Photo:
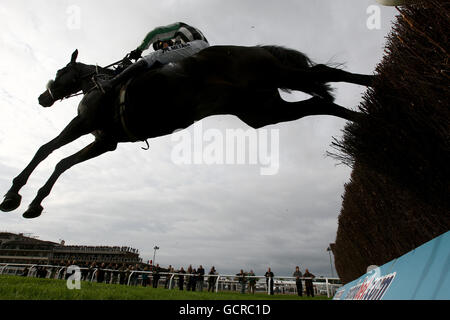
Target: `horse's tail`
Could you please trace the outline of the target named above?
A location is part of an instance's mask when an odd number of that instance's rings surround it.
[[[307,55],[299,51],[292,49],[287,48],[280,46],[268,45],[263,46],[259,46],[263,49],[269,52],[276,58],[284,65],[289,68],[307,68],[312,67],[318,65],[310,59]],[[312,92],[307,92],[314,95],[318,95],[328,99],[334,100],[332,93],[333,89],[328,84],[324,83],[316,83],[315,85],[317,89]],[[290,93],[292,91],[288,88],[279,88],[283,91]]]

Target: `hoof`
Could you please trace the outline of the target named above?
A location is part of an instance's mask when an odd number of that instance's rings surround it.
[[[40,216],[43,210],[43,207],[40,205],[36,206],[30,206],[27,211],[23,214],[23,218],[30,219],[36,218]]]
[[[14,210],[18,208],[20,205],[22,197],[17,193],[8,192],[5,196],[5,198],[1,204],[0,205],[0,210],[5,212],[9,212]]]

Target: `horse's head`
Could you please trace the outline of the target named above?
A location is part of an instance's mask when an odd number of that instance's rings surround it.
[[[50,80],[47,85],[47,89],[44,93],[40,95],[39,100],[39,104],[44,107],[51,107],[56,101],[64,98],[81,90],[81,81],[80,72],[76,60],[78,56],[78,50],[75,50],[68,65],[62,69],[58,70],[55,80]]]

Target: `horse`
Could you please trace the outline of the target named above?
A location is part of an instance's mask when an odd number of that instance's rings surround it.
[[[13,181],[0,206],[0,210],[7,212],[17,209],[23,199],[19,193],[36,167],[55,150],[87,134],[93,134],[95,138],[93,142],[78,152],[60,161],[47,181],[30,204],[23,217],[29,219],[39,217],[43,210],[41,203],[49,194],[60,175],[73,166],[106,153],[116,150],[118,143],[137,142],[170,134],[178,130],[188,128],[197,121],[213,115],[234,115],[252,128],[257,129],[270,125],[316,115],[329,115],[357,122],[361,114],[335,104],[329,82],[346,82],[370,87],[375,76],[352,73],[323,64],[316,64],[308,57],[299,51],[278,46],[212,46],[178,62],[152,68],[130,80],[126,85],[121,85],[106,93],[95,87],[95,74],[113,76],[114,70],[77,62],[78,50],[73,52],[70,62],[57,72],[55,79],[50,81],[38,100],[40,105],[47,108],[53,106],[55,102],[82,91],[83,97],[78,106],[77,116],[67,125],[57,137],[40,147],[29,164]],[[311,98],[296,102],[288,102],[282,99],[279,90],[295,90],[311,94]]]

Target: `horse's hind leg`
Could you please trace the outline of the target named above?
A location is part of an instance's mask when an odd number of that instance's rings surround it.
[[[253,128],[258,129],[269,125],[273,125],[278,123],[292,121],[300,119],[304,117],[316,115],[329,115],[352,121],[358,121],[362,117],[360,113],[350,110],[329,101],[316,97],[307,100],[295,102],[285,102],[277,93],[275,94],[254,96],[253,104],[248,101],[248,106],[253,105],[249,108],[245,109],[243,107],[243,112],[235,113],[239,118]]]
[[[274,124],[278,122],[283,122],[297,120],[304,117],[318,115],[328,115],[355,122],[361,119],[362,114],[348,109],[329,101],[315,97],[307,100],[296,102],[279,101],[273,111],[274,116],[272,120]]]
[[[40,147],[32,160],[24,170],[15,178],[14,177],[12,186],[5,196],[4,200],[0,205],[0,210],[7,212],[17,209],[20,205],[21,201],[21,197],[19,194],[20,189],[27,183],[29,177],[36,167],[54,151],[59,148],[77,139],[83,135],[90,133],[94,129],[84,119],[77,115],[61,133],[60,135],[48,143]]]
[[[315,81],[324,82],[346,82],[364,86],[373,86],[373,81],[375,76],[371,75],[367,75],[348,72],[340,69],[330,67],[323,64],[319,64],[312,67],[305,71],[307,78],[311,79]]]
[[[319,96],[326,100],[332,102],[334,99],[331,94],[331,90],[326,84],[330,82],[346,82],[366,86],[371,86],[375,76],[352,73],[335,68],[320,64],[306,69],[296,69],[281,67],[277,69],[274,77],[275,81],[273,85],[279,88],[284,88],[306,92],[312,95]]]
[[[53,173],[44,186],[39,190],[37,195],[30,205],[27,211],[23,215],[24,218],[32,219],[40,216],[43,210],[41,203],[50,193],[52,188],[60,175],[73,166],[77,164],[99,156],[109,151],[115,150],[117,146],[116,142],[109,141],[101,139],[98,139],[80,151],[62,160],[57,164]]]

